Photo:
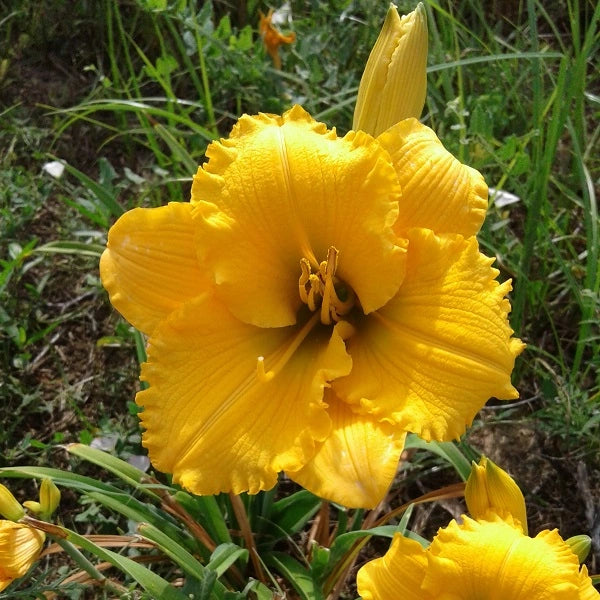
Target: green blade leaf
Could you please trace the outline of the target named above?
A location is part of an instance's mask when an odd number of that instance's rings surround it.
[[[186,545],[186,542],[191,542],[178,527],[164,517],[152,506],[144,503],[134,498],[129,494],[121,492],[108,494],[99,492],[90,492],[87,495],[104,506],[117,512],[137,523],[146,522],[152,524],[181,545]]]
[[[142,586],[152,597],[158,600],[187,600],[185,596],[161,577],[140,564],[122,555],[101,547],[92,542],[85,537],[65,528],[59,527],[66,535],[66,539],[72,543],[93,554],[102,560],[110,563],[114,566],[130,576]]]
[[[290,535],[299,532],[310,518],[312,518],[319,508],[321,503],[321,499],[306,490],[301,490],[273,504],[271,511],[271,521],[283,530]]]
[[[66,450],[70,453],[109,471],[131,486],[155,499],[159,499],[159,496],[146,485],[142,485],[142,481],[147,478],[146,473],[138,469],[132,465],[104,451],[79,443],[66,445]]]
[[[179,504],[203,526],[212,539],[219,543],[230,543],[232,540],[225,520],[222,512],[214,496],[193,496],[184,491],[178,491],[174,496],[174,500]]]
[[[303,600],[323,600],[323,595],[321,590],[314,580],[310,571],[300,563],[289,555],[282,552],[270,552],[264,556],[265,564],[274,568],[293,586]]]
[[[435,442],[437,441],[426,442],[413,434],[409,434],[406,440],[405,449],[422,449],[427,450],[443,458],[453,466],[463,481],[466,481],[469,476],[471,469],[471,464],[458,448],[453,442]]]
[[[219,577],[232,565],[239,559],[247,560],[249,556],[248,550],[240,547],[232,543],[226,543],[218,546],[213,552],[207,567],[208,568],[216,571]]]
[[[91,478],[53,468],[28,466],[21,466],[19,467],[10,467],[0,468],[0,476],[11,478],[32,478],[39,479],[50,478],[56,485],[78,490],[87,493],[92,492],[120,493],[122,491],[111,485],[102,483]]]
[[[225,591],[225,588],[223,584],[213,579],[212,573],[204,566],[189,552],[172,538],[156,527],[148,523],[139,523],[138,530],[140,534],[157,545],[157,547],[175,562],[189,575],[202,582],[207,578],[212,585],[211,589],[216,598],[222,598]],[[221,575],[217,571],[217,576]]]

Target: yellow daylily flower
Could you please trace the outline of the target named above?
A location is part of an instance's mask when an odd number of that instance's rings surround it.
[[[279,52],[279,47],[283,44],[290,44],[294,42],[296,38],[295,33],[284,35],[273,26],[272,21],[274,11],[271,8],[266,16],[260,10],[259,32],[262,38],[265,47],[273,62],[276,69],[281,69],[282,64]]]
[[[406,432],[413,431],[425,439],[448,440],[460,436],[489,397],[515,398],[518,394],[509,381],[515,358],[523,346],[507,324],[509,282],[498,284],[491,260],[480,253],[475,236],[485,216],[488,190],[480,174],[449,155],[432,131],[414,119],[405,119],[376,138],[358,130],[341,137],[297,106],[282,115],[242,115],[229,138],[210,144],[207,162],[195,173],[191,202],[129,211],[112,226],[100,266],[102,280],[115,307],[136,327],[148,335],[148,359],[140,375],[150,386],[137,394],[144,431],[143,441],[156,468],[173,474],[174,480],[196,494],[255,492],[273,487],[281,470],[318,495],[351,506],[374,507],[383,497],[394,476]]]
[[[476,600],[483,598],[491,600],[598,600],[600,596],[593,586],[585,565],[580,568],[589,538],[585,536],[577,536],[564,541],[556,530],[544,530],[533,538],[527,535],[525,505],[521,491],[507,473],[483,457],[479,465],[473,464],[465,492],[468,507],[475,519],[462,515],[460,523],[453,519],[447,527],[440,529],[429,547],[425,549],[416,541],[397,533],[386,555],[364,565],[357,574],[358,592],[364,600]]]
[[[0,591],[4,590],[12,581],[25,575],[30,568],[37,559],[39,555],[45,539],[44,533],[26,525],[10,521],[0,520]]]
[[[528,533],[525,501],[522,492],[510,475],[486,457],[482,456],[478,465],[473,461],[470,475],[467,480],[465,490],[465,499],[469,513],[476,519],[485,518],[490,511],[501,516],[510,515],[519,522],[524,532]]]
[[[474,520],[464,515],[461,525],[454,520],[445,528],[439,530],[431,545],[426,550],[416,541],[397,534],[388,552],[382,557],[369,562],[360,569],[357,576],[358,592],[364,600],[474,600],[488,599],[533,600],[592,600],[600,597],[594,588],[585,566],[579,567],[578,559],[556,530],[545,530],[533,538],[526,536],[510,516],[505,520],[491,514],[489,520]]]
[[[395,5],[391,4],[379,36],[371,52],[360,82],[352,128],[361,130],[376,136],[401,120],[412,117],[419,118],[425,104],[427,80],[426,72],[428,48],[428,35],[426,13],[423,4],[419,3],[416,9],[407,15],[400,17]]]

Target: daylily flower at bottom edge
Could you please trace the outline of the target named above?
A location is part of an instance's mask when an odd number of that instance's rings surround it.
[[[509,598],[513,600],[592,600],[600,597],[593,587],[584,565],[580,570],[578,560],[556,530],[540,532],[535,538],[526,537],[519,526],[510,519],[506,520],[496,517],[486,521],[476,521],[464,515],[462,525],[453,520],[446,528],[440,529],[429,548],[425,549],[417,542],[397,533],[388,552],[382,557],[369,562],[360,569],[357,576],[358,591],[364,600],[393,600],[401,596],[405,600],[479,600],[493,592],[493,598]]]

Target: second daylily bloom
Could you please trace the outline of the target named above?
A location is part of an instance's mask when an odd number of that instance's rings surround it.
[[[264,490],[274,486],[279,470],[321,496],[349,506],[373,507],[383,496],[394,475],[407,430],[428,439],[447,440],[460,436],[489,396],[514,399],[518,394],[509,382],[514,360],[524,345],[512,338],[507,319],[509,282],[498,284],[491,260],[480,253],[475,237],[487,210],[487,187],[479,173],[462,164],[445,150],[433,132],[415,119],[406,119],[376,138],[358,130],[340,138],[297,106],[283,115],[242,116],[228,138],[209,145],[206,161],[194,177],[191,203],[173,203],[157,209],[135,209],[123,215],[110,231],[100,273],[114,305],[133,325],[149,335],[148,360],[141,371],[150,388],[138,393],[145,443],[155,468],[174,474],[174,480],[197,494]]]
[[[454,520],[446,527],[440,529],[429,547],[425,549],[416,541],[397,534],[388,552],[382,557],[369,562],[360,569],[357,576],[358,592],[364,600],[458,600],[478,600],[482,598],[521,600],[600,600],[600,595],[594,588],[585,566],[579,567],[578,548],[583,556],[586,535],[564,541],[556,530],[545,530],[533,538],[527,536],[524,499],[516,484],[505,471],[483,458],[480,465],[473,464],[465,492],[468,507],[475,520],[463,515],[460,523]]]
[[[482,598],[520,600],[598,600],[600,595],[594,588],[585,566],[580,567],[577,557],[556,530],[543,531],[533,538],[524,535],[518,524],[510,518],[505,519],[490,515],[489,520],[474,520],[464,516],[461,525],[454,520],[446,527],[439,530],[430,547],[425,549],[416,541],[398,534],[384,557],[369,562],[359,571],[357,579],[359,593],[363,600],[394,600],[398,598],[405,600],[478,600]]]

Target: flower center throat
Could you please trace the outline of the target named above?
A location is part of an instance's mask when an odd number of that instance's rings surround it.
[[[314,312],[319,310],[321,322],[326,325],[339,321],[341,317],[349,313],[355,304],[355,293],[344,283],[335,276],[337,268],[339,250],[332,246],[328,250],[327,259],[321,262],[316,272],[312,272],[309,260],[305,258],[300,259],[301,274],[298,283],[300,299]]]

